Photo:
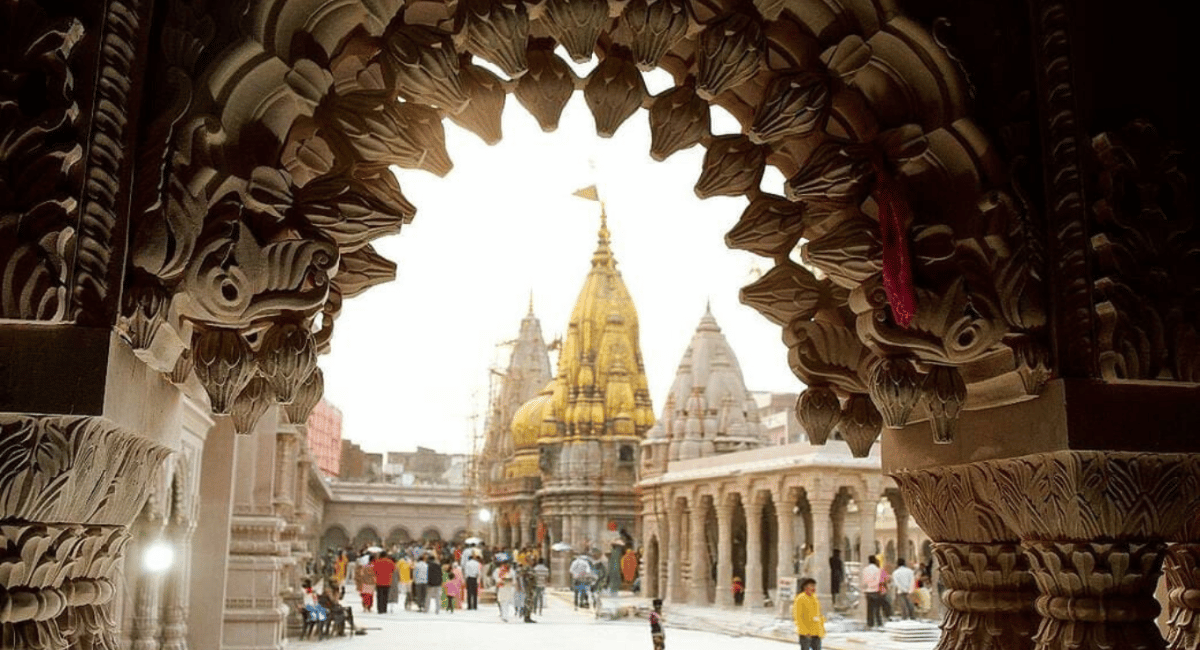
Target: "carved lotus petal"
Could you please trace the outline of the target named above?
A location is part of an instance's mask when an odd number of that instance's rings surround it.
[[[935,442],[941,444],[948,444],[953,442],[959,416],[966,400],[967,387],[959,369],[955,366],[933,365],[923,381],[923,402],[929,414]]]
[[[322,397],[324,389],[323,371],[317,366],[296,392],[292,403],[284,406],[284,410],[290,423],[301,425],[305,424],[310,414]]]
[[[194,367],[194,361],[190,349],[184,349],[177,359],[173,368],[168,377],[171,382],[176,385],[181,385],[185,384],[188,378],[192,374]]]
[[[695,194],[703,199],[721,195],[728,196],[736,196],[744,194],[760,183],[765,168],[766,148],[753,144],[745,135],[725,135],[713,139],[708,147],[703,163],[702,173],[695,187]]]
[[[832,322],[797,319],[784,329],[783,339],[789,350],[788,359],[792,371],[808,385],[829,384],[839,387],[848,392],[860,392],[868,390],[860,374],[861,369],[869,354],[852,329]]]
[[[208,395],[213,412],[217,414],[227,414],[237,396],[257,373],[257,366],[250,346],[238,331],[224,328],[207,328],[198,333],[193,343],[192,353],[195,374]]]
[[[396,29],[386,37],[386,43],[384,60],[394,79],[396,93],[410,101],[434,105],[456,114],[465,107],[469,99],[462,89],[459,77],[459,60],[451,39],[445,34],[424,26],[405,25]]]
[[[470,98],[468,105],[460,114],[451,116],[452,121],[476,134],[487,144],[494,145],[502,139],[501,118],[506,99],[506,94],[499,77],[482,67],[468,64],[462,69],[462,86]]]
[[[649,110],[649,116],[651,135],[651,156],[656,160],[661,162],[674,153],[693,146],[710,134],[710,114],[708,104],[696,94],[694,87],[688,84],[670,90],[658,96]]]
[[[291,176],[295,185],[302,187],[313,179],[330,171],[336,163],[336,157],[330,145],[321,133],[315,120],[305,117],[299,117],[289,131],[280,159],[285,169]]]
[[[326,69],[310,59],[299,59],[284,76],[288,86],[313,107],[317,105],[329,90],[333,83],[332,74]]]
[[[122,296],[121,335],[135,351],[148,349],[167,316],[170,298],[165,289],[156,281],[139,274],[136,280],[131,281]]]
[[[425,170],[443,177],[454,167],[445,146],[444,127],[439,113],[431,107],[411,102],[397,102],[387,97],[373,94],[355,94],[338,100],[331,108],[331,114],[338,131],[346,137],[359,159],[373,163],[392,164],[405,168]]]
[[[840,286],[852,289],[882,270],[882,244],[880,240],[878,223],[854,209],[852,216],[842,220],[829,232],[805,244],[804,256],[807,261],[827,274],[831,280]]]
[[[297,204],[297,213],[345,250],[358,248],[379,237],[399,232],[403,223],[409,222],[416,209],[399,194],[399,204],[391,197],[381,198],[380,193],[368,187],[371,182],[383,184],[389,183],[381,173],[373,179],[362,179],[355,176],[356,168],[339,175],[326,177],[309,184],[302,191]],[[389,173],[390,183],[395,185],[394,177]]]
[[[282,221],[284,216],[291,207],[293,202],[293,186],[290,176],[285,172],[272,167],[260,166],[253,169],[243,197],[247,206],[251,209],[263,214],[269,215],[277,221]]]
[[[804,427],[810,443],[814,445],[825,445],[831,432],[838,422],[841,416],[841,406],[837,396],[830,388],[823,386],[809,386],[798,398],[795,408],[797,418]]]
[[[827,80],[822,76],[810,73],[794,73],[778,76],[769,84],[755,113],[755,118],[748,134],[754,143],[764,143],[790,136],[802,136],[822,127],[830,106],[830,92]]]
[[[799,201],[830,202],[840,204],[859,204],[865,196],[868,182],[874,175],[874,170],[867,152],[859,147],[830,142],[818,147],[797,173],[786,183],[786,195],[790,200]]]
[[[882,414],[885,425],[891,428],[901,428],[905,426],[912,411],[922,394],[921,383],[922,379],[911,362],[907,358],[889,357],[881,360],[873,369],[868,383],[869,393],[874,403]]]
[[[871,448],[881,431],[883,424],[883,418],[868,395],[860,394],[852,394],[845,404],[838,426],[854,457],[863,458],[869,456]]]
[[[132,246],[132,260],[134,265],[164,280],[173,280],[183,273],[190,260],[203,226],[208,207],[206,197],[194,194],[177,175],[171,174],[167,189],[165,206],[160,211],[151,209],[138,222]]]
[[[630,34],[630,45],[634,60],[640,70],[649,71],[657,67],[662,56],[684,37],[688,27],[689,19],[685,4],[679,0],[633,0],[625,9],[620,19],[621,25]]]
[[[774,267],[755,282],[742,288],[740,292],[740,301],[752,307],[776,324],[782,326],[797,318],[808,319],[814,315],[820,303],[822,284],[807,270],[789,261],[785,262]]]
[[[610,55],[601,62],[588,78],[584,91],[585,100],[594,117],[597,133],[602,137],[611,137],[623,122],[633,115],[641,105],[647,93],[643,79],[632,61],[623,57]]]
[[[309,329],[300,323],[292,322],[276,323],[265,333],[258,355],[259,367],[262,375],[270,384],[279,403],[286,404],[291,402],[300,385],[309,375],[316,366],[315,344]]]
[[[834,48],[824,54],[822,58],[831,72],[844,79],[852,77],[869,62],[873,54],[872,48],[857,34],[851,34],[838,43]]]
[[[741,13],[736,13],[708,25],[700,36],[696,57],[698,61],[698,75],[697,92],[703,99],[710,99],[747,81],[757,73],[760,67],[766,42],[764,32],[756,19]]]
[[[248,435],[252,433],[258,421],[276,398],[270,383],[263,376],[255,376],[235,398],[231,410],[231,417],[235,433],[239,435]]]
[[[761,194],[750,202],[737,223],[725,236],[725,243],[731,248],[748,251],[767,257],[787,254],[804,234],[805,226],[805,205],[772,194]]]
[[[465,15],[467,48],[473,53],[498,66],[512,78],[517,78],[527,70],[526,46],[529,35],[529,20],[524,2],[509,3],[492,0],[467,0],[460,5]]]
[[[574,77],[569,66],[551,51],[540,49],[531,49],[528,53],[528,72],[521,77],[514,92],[517,99],[538,121],[542,129],[547,132],[555,130],[562,112],[574,91]]]
[[[355,296],[373,286],[395,280],[396,264],[376,252],[372,246],[368,245],[351,252],[341,255],[338,272],[333,282],[339,290],[340,296],[347,298]]]
[[[373,39],[354,38],[344,46],[342,50],[330,64],[334,91],[342,96],[358,92],[375,92],[391,90],[378,56],[380,49],[378,42]]]
[[[586,63],[590,61],[600,34],[610,22],[608,3],[602,0],[546,0],[545,15],[548,30],[557,42],[561,44],[576,63]]]

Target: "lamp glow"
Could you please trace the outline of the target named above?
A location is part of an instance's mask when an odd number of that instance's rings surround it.
[[[172,547],[161,539],[150,544],[145,550],[143,554],[143,566],[148,571],[157,573],[165,571],[170,568],[173,563],[174,557],[174,552]]]
[[[492,514],[489,510],[485,508],[481,508],[478,512],[478,517],[481,522],[488,522],[492,519]]]

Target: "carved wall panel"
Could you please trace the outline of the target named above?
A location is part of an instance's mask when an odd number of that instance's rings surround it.
[[[0,416],[0,520],[0,571],[6,596],[5,615],[0,623],[0,645],[7,647],[111,647],[112,626],[106,607],[115,594],[114,579],[129,537],[128,528],[145,501],[144,487],[154,482],[168,451],[147,439],[122,431],[97,418]]]

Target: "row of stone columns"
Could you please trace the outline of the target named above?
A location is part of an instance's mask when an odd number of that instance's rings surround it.
[[[750,609],[763,606],[763,595],[775,585],[763,585],[763,567],[767,549],[763,547],[763,527],[774,524],[776,551],[775,576],[793,576],[793,549],[798,545],[794,529],[796,514],[793,508],[798,499],[781,498],[775,499],[774,522],[764,521],[765,499],[759,498],[760,492],[731,493],[718,497],[699,495],[668,500],[665,513],[655,521],[665,530],[646,527],[644,545],[657,534],[666,536],[666,550],[658,559],[666,564],[664,589],[659,592],[671,601],[708,605],[710,581],[709,568],[714,560],[717,567],[714,599],[717,606],[730,608],[735,603],[732,589],[734,513],[737,507],[736,494],[740,497],[746,525],[746,545],[744,602]],[[815,575],[822,595],[829,594],[829,559],[834,548],[841,548],[843,515],[835,518],[835,490],[815,485],[805,489],[811,520],[805,540],[812,542],[817,559]],[[871,553],[875,545],[877,490],[872,486],[858,486],[858,503],[863,553]],[[705,529],[709,508],[715,513],[717,527],[716,556],[711,558]],[[907,544],[907,510],[897,509],[898,538]],[[688,573],[685,585],[684,567]]]

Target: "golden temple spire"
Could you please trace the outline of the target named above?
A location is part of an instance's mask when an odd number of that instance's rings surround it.
[[[600,226],[598,234],[598,244],[592,260],[593,267],[600,266],[614,267],[615,263],[610,244],[610,233],[607,224],[606,204],[600,197],[597,185],[594,184],[574,192],[573,196],[597,202],[600,206]]]

